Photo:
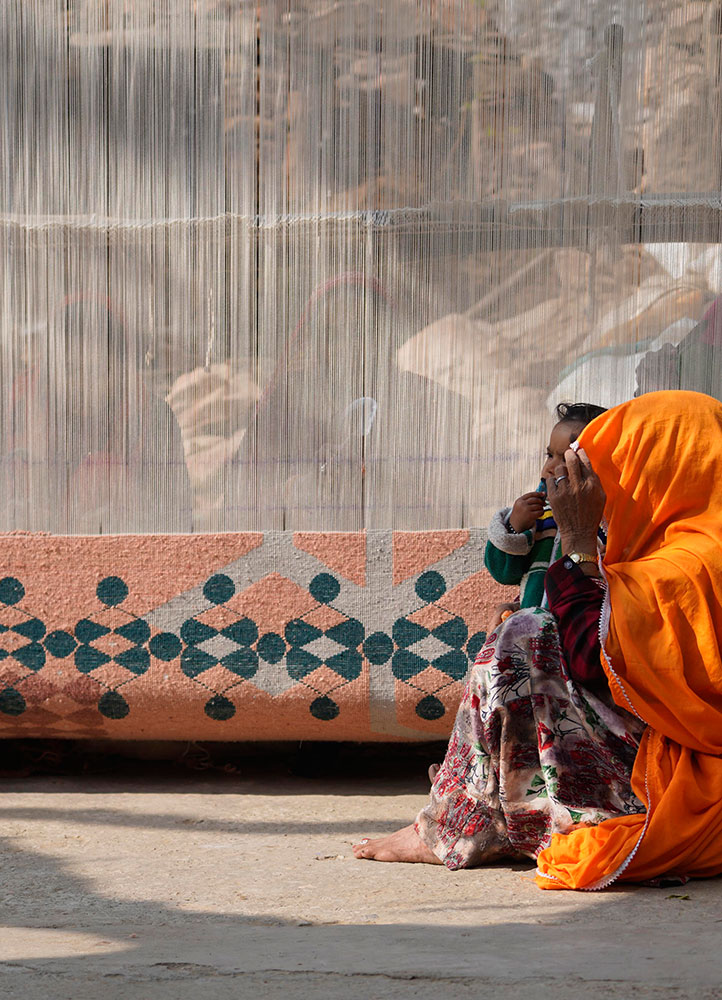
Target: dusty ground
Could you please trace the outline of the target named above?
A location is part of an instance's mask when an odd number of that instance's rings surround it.
[[[236,764],[237,772],[195,771],[155,762],[108,760],[104,766],[60,768],[61,773],[5,777],[0,812],[4,910],[0,940],[0,997],[29,1000],[129,997],[151,1000],[342,997],[357,1000],[454,997],[463,1000],[528,996],[570,999],[591,988],[602,998],[719,997],[722,980],[722,882],[712,880],[669,889],[624,888],[602,894],[542,893],[522,866],[453,873],[442,868],[385,865],[354,860],[349,846],[358,837],[392,830],[412,816],[425,799],[420,755],[387,748],[353,757],[353,748],[330,748],[331,766],[271,751]]]

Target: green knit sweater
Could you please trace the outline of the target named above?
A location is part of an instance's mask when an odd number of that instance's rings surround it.
[[[546,605],[544,582],[547,569],[556,556],[559,546],[556,527],[551,510],[547,505],[535,526],[522,533],[512,535],[506,527],[511,510],[510,506],[499,511],[492,517],[485,553],[485,566],[498,583],[520,586],[520,603],[522,608],[541,607]]]

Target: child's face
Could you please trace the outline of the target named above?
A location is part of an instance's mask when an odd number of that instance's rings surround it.
[[[566,470],[564,456],[571,443],[576,440],[585,425],[575,422],[558,422],[552,430],[547,450],[547,457],[542,469],[541,476],[544,478],[561,474],[559,470],[561,465],[565,474]]]

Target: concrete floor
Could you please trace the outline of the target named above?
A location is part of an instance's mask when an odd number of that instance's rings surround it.
[[[0,813],[3,886],[3,928],[0,934],[0,997],[27,1000],[86,1000],[117,997],[145,1000],[216,1000],[342,997],[357,1000],[453,997],[472,1000],[529,996],[570,1000],[589,988],[604,998],[692,997],[701,1000],[722,997],[722,881],[696,882],[679,889],[621,888],[601,894],[542,892],[532,883],[532,869],[520,866],[452,873],[443,868],[356,862],[349,847],[358,837],[392,830],[410,820],[424,800],[425,783],[418,756],[391,762],[394,748],[376,751],[367,769],[344,767],[343,751],[328,747],[329,760],[340,753],[338,765],[315,777],[290,774],[285,754],[256,754],[235,773],[193,772],[151,762],[114,760],[99,770],[5,778]]]

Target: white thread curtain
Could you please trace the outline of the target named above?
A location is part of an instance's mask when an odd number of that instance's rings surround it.
[[[433,0],[256,2],[235,0],[6,0],[0,6],[0,367],[0,528],[77,533],[286,529],[435,528],[485,524],[495,507],[535,487],[556,401],[613,404],[641,390],[679,386],[720,394],[722,259],[720,252],[722,14],[719,1]]]

